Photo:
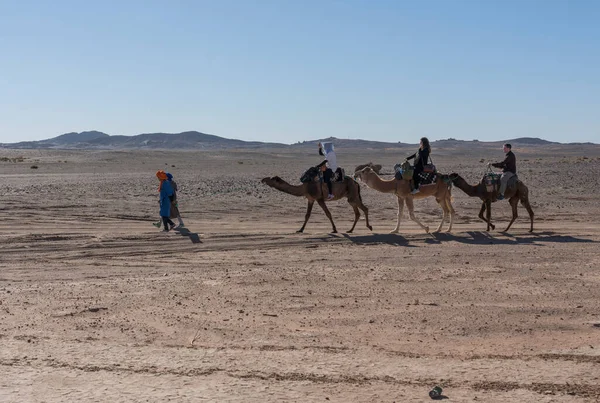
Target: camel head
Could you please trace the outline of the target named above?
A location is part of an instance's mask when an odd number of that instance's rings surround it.
[[[360,170],[355,172],[354,174],[354,178],[355,180],[360,179],[361,181],[369,175],[374,173],[373,169],[372,168],[367,166]]]
[[[448,175],[449,180],[453,182],[459,178],[460,178],[460,175],[456,173],[452,173]]]
[[[468,185],[468,184],[465,179],[461,177],[458,173],[452,173],[448,175],[447,174],[447,179],[445,179],[446,183],[450,183],[456,186]]]
[[[270,186],[275,183],[282,183],[284,182],[280,177],[276,176],[272,177],[266,177],[261,180],[261,182]]]

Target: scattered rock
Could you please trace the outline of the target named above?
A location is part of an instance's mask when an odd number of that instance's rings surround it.
[[[109,308],[103,307],[92,307],[87,309],[90,312],[99,312],[101,310],[106,310]]]

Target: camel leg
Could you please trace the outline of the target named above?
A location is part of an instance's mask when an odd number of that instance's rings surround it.
[[[525,200],[521,200],[521,204],[525,207],[529,215],[531,224],[529,232],[533,232],[533,225],[534,217],[534,213],[528,200],[526,198]]]
[[[448,216],[448,208],[446,204],[445,199],[436,199],[436,200],[442,209],[443,211],[443,216],[441,221],[434,233],[438,233],[440,232],[443,225]]]
[[[358,208],[359,208],[364,211],[363,212],[365,216],[366,224],[367,228],[372,231],[372,227],[369,223],[368,212],[368,208],[361,202],[358,203]]]
[[[524,193],[520,195],[520,199],[521,203],[526,209],[529,215],[531,223],[530,230],[529,232],[533,232],[533,227],[534,213],[529,202],[527,192],[524,192]]]
[[[510,222],[504,232],[508,232],[508,231],[515,220],[518,216],[518,214],[517,207],[519,199],[516,195],[509,199],[509,202],[512,208],[512,218]]]
[[[495,227],[491,222],[491,201],[484,200],[482,203],[481,209],[479,214],[479,218],[485,222],[487,223],[487,227],[486,231],[490,231],[490,226],[493,231]],[[484,217],[484,214],[487,210],[487,214],[488,218]],[[489,209],[488,207],[488,202],[490,205]]]
[[[352,228],[346,233],[352,233],[354,229],[356,224],[358,221],[360,217],[360,213],[358,208],[356,205],[352,204],[351,205],[355,214],[355,219]]]
[[[407,197],[405,201],[408,208],[409,214],[410,219],[417,223],[418,225],[426,231],[426,233],[429,233],[429,227],[421,223],[416,217],[414,213],[414,205],[413,200],[411,197]]]
[[[487,231],[489,231],[489,227],[491,226],[491,230],[495,230],[495,226],[492,224],[491,219],[491,200],[486,200],[486,215],[488,224],[488,228]]]
[[[397,197],[398,206],[397,219],[397,224],[394,230],[393,230],[389,233],[398,233],[399,231],[400,223],[402,218],[404,206],[404,199],[400,197]]]
[[[332,225],[332,233],[337,233],[337,230],[333,221],[332,216],[325,203],[324,200],[320,199],[321,200],[317,200],[318,203],[321,207],[330,221]]]
[[[452,205],[451,201],[451,197],[452,196],[448,195],[445,201],[449,211],[450,217],[450,223],[448,228],[446,232],[451,232],[453,224],[454,219],[455,211]]]
[[[314,201],[310,201],[309,199],[307,209],[305,216],[305,220],[301,228],[296,232],[301,233],[303,232],[311,214],[312,209],[314,204]]]

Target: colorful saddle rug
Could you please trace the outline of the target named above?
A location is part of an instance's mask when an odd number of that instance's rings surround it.
[[[433,172],[422,172],[418,174],[419,178],[419,183],[420,185],[424,185],[435,184],[437,180],[437,174]]]
[[[484,176],[481,183],[486,187],[486,192],[498,192],[500,188],[501,182],[501,174],[491,172],[487,172]],[[518,177],[519,176],[515,175],[508,179],[507,189],[511,189],[515,187],[518,181]]]

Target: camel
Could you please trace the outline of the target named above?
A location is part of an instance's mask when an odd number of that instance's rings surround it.
[[[451,183],[445,183],[443,175],[438,174],[438,178],[436,184],[426,185],[421,185],[419,193],[413,195],[411,192],[409,181],[402,179],[393,179],[389,180],[383,179],[368,166],[355,173],[355,177],[361,180],[369,187],[384,193],[392,193],[396,195],[398,202],[397,225],[390,233],[398,233],[405,203],[408,208],[409,217],[429,234],[429,227],[424,225],[418,220],[414,214],[414,208],[413,199],[421,199],[433,196],[440,205],[443,211],[443,217],[438,227],[434,232],[439,233],[446,219],[450,214],[450,223],[446,232],[450,232],[453,225],[455,211],[451,203]]]
[[[308,204],[304,222],[302,226],[297,232],[302,233],[309,219],[315,201],[319,204],[332,224],[332,233],[337,233],[337,230],[329,210],[326,205],[325,197],[328,194],[327,185],[319,181],[315,180],[299,185],[291,185],[276,175],[275,177],[262,178],[262,183],[288,194],[295,196],[304,197],[308,200]],[[368,218],[368,208],[363,204],[360,192],[360,186],[356,181],[349,177],[345,177],[343,181],[339,182],[333,182],[333,192],[334,198],[326,201],[333,201],[346,198],[353,209],[355,214],[355,219],[352,228],[346,233],[352,233],[360,216],[359,209],[363,211],[365,215],[366,225],[369,230],[373,230]]]
[[[491,203],[497,200],[498,192],[488,192],[483,179],[478,185],[470,185],[458,173],[453,173],[449,175],[455,186],[459,188],[470,197],[479,197],[482,201],[482,205],[478,217],[487,223],[487,231],[494,230],[495,226],[491,221]],[[522,181],[517,180],[516,185],[505,190],[505,197],[509,202],[512,208],[512,219],[508,225],[504,232],[508,231],[515,220],[518,216],[517,207],[519,200],[526,209],[530,217],[531,224],[529,232],[533,232],[533,223],[534,213],[529,202],[528,195],[528,188]],[[487,209],[487,217],[483,216]]]
[[[366,167],[370,167],[372,170],[378,174],[379,174],[381,169],[382,169],[382,165],[378,164],[374,164],[371,162],[370,162],[366,164],[359,165],[355,168],[354,172],[360,171]]]

